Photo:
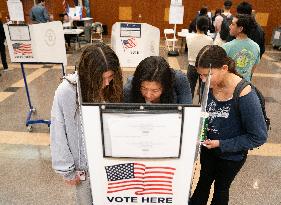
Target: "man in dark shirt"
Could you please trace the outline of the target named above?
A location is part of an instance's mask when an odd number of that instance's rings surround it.
[[[263,30],[259,24],[255,21],[255,25],[256,24],[251,30],[249,33],[248,37],[258,44],[260,48],[260,57],[261,59],[262,55],[265,51],[265,34]],[[252,5],[247,2],[243,1],[245,2],[241,2],[237,7],[237,13],[240,14],[245,14],[252,15]]]
[[[49,21],[50,20],[48,12],[46,8],[45,7],[45,0],[37,0],[37,5],[33,6],[30,13],[30,18],[33,23],[45,23]]]
[[[2,63],[4,71],[8,70],[8,65],[6,59],[6,52],[4,43],[6,38],[5,35],[5,34],[2,21],[1,22],[2,16],[1,12],[0,14],[0,50]]]

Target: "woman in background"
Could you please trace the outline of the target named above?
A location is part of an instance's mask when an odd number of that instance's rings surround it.
[[[196,21],[196,34],[193,34],[193,35],[186,38],[186,41],[188,49],[188,61],[189,63],[187,73],[187,77],[189,81],[192,95],[192,99],[194,96],[195,89],[199,76],[195,68],[195,63],[196,57],[199,51],[206,45],[212,45],[213,43],[213,39],[205,34],[206,33],[208,29],[209,21],[207,17],[205,16],[199,16]],[[199,78],[199,88],[201,83]]]

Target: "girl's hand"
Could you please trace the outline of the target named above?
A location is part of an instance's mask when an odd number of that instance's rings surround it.
[[[208,148],[209,149],[216,148],[220,146],[219,141],[220,140],[212,140],[208,139],[206,140],[201,144],[204,146]]]
[[[64,179],[66,180],[64,180],[66,184],[73,186],[74,185],[78,185],[80,182],[80,178],[77,174],[74,179],[68,180]]]

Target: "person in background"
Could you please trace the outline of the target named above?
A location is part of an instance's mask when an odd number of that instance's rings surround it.
[[[225,0],[224,5],[224,7],[222,15],[223,15],[229,18],[233,15],[231,13],[232,1],[230,0]]]
[[[267,138],[267,129],[259,99],[254,89],[249,85],[244,88],[240,94],[238,102],[239,104],[239,112],[237,109],[237,103],[233,96],[235,89],[242,79],[237,73],[235,69],[235,63],[226,53],[222,47],[215,45],[203,47],[198,54],[195,65],[198,73],[202,81],[206,81],[209,71],[211,74],[210,87],[206,110],[209,114],[208,120],[207,139],[201,145],[200,161],[201,165],[200,176],[195,190],[190,200],[189,205],[206,205],[208,200],[212,183],[214,182],[214,190],[211,205],[227,205],[229,200],[229,189],[231,184],[235,177],[246,161],[248,150],[259,146],[265,143]]]
[[[188,28],[190,33],[196,33],[196,22],[198,17],[202,16],[206,16],[208,19],[208,28],[205,34],[207,34],[208,29],[211,32],[209,33],[213,33],[214,31],[213,25],[210,18],[209,19],[208,12],[208,8],[206,7],[202,7],[199,12],[199,13],[193,20],[189,26],[189,28]]]
[[[214,43],[216,45],[222,45],[226,42],[228,42],[234,39],[235,38],[231,36],[229,31],[229,27],[232,22],[233,18],[233,16],[230,11],[232,6],[232,1],[230,0],[225,0],[224,3],[224,8],[220,15],[217,15],[215,19],[214,24],[216,35],[216,37]]]
[[[212,38],[206,35],[205,34],[208,29],[208,25],[209,21],[207,17],[205,16],[200,16],[197,18],[196,25],[196,30],[197,30],[196,34],[186,38],[186,41],[189,52],[188,53],[188,61],[189,63],[187,73],[187,77],[189,81],[192,95],[192,99],[194,97],[194,93],[197,82],[199,76],[195,68],[195,63],[196,57],[199,51],[206,45],[210,45],[214,44]],[[199,82],[199,86],[200,88],[200,84]]]
[[[137,67],[134,73],[134,77],[129,77],[127,82],[124,87],[124,103],[154,103],[177,104],[191,104],[192,100],[189,83],[186,77],[182,72],[173,70],[166,61],[163,57],[157,56],[150,56],[141,61]]]
[[[49,14],[49,19],[50,23],[52,21],[54,21],[54,15],[53,14]]]
[[[118,103],[123,101],[123,89],[122,74],[118,58],[112,49],[108,46],[100,42],[98,42],[85,48],[80,59],[78,67],[78,72],[66,76],[56,90],[51,112],[51,125],[50,129],[51,145],[52,166],[55,171],[61,175],[66,183],[76,187],[77,200],[76,204],[87,205],[92,205],[92,201],[91,188],[89,178],[87,155],[86,151],[84,135],[82,131],[81,112],[78,98],[77,83],[80,82],[82,102],[107,102]]]
[[[50,19],[47,9],[45,7],[45,0],[37,0],[37,5],[33,6],[30,12],[30,19],[34,24],[39,23],[45,23],[51,20]]]
[[[13,22],[10,20],[10,16],[8,14],[5,18],[5,20],[7,24],[11,24]]]
[[[71,20],[70,19],[67,13],[65,13],[63,17],[63,29],[69,29],[73,28],[73,21]],[[66,43],[67,43],[67,45],[66,49],[70,49],[71,47],[71,36],[69,35],[64,35]]]
[[[226,52],[228,56],[234,60],[236,64],[236,69],[239,74],[242,75],[245,80],[250,81],[255,70],[256,66],[260,60],[260,50],[259,45],[249,38],[248,37],[251,31],[253,26],[255,26],[255,22],[252,16],[243,14],[239,14],[233,18],[232,24],[230,26],[230,35],[235,37],[235,39],[222,45]]]
[[[252,19],[254,19],[255,23],[253,24],[256,25],[252,27],[250,32],[248,33],[248,37],[259,45],[260,49],[260,59],[265,51],[265,34],[261,26],[256,22],[255,18]],[[254,17],[252,10],[252,6],[250,3],[243,1],[245,2],[241,2],[237,7],[237,9],[236,9],[238,14],[244,14],[253,15],[253,17]]]
[[[4,43],[6,38],[3,26],[2,19],[2,15],[0,11],[0,49],[1,57],[3,68],[4,71],[8,71],[8,66],[6,56],[6,50],[5,45]]]
[[[220,26],[216,24],[218,23],[215,22],[216,17],[221,16],[221,15],[223,11],[222,9],[216,9],[214,16],[212,17],[212,21],[213,25],[215,28],[215,32],[219,32],[220,28]]]

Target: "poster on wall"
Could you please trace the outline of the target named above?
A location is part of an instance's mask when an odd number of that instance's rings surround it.
[[[169,18],[169,24],[183,24],[184,10],[184,6],[175,5],[171,5],[170,7]]]
[[[24,15],[22,2],[19,0],[8,0],[7,3],[8,10],[10,19],[12,21],[24,21]]]

